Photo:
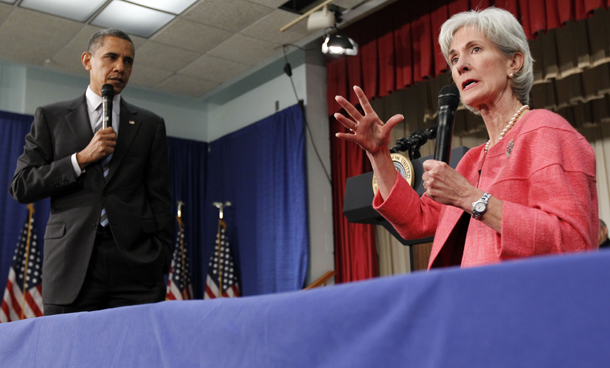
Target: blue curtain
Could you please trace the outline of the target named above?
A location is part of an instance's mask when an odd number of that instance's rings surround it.
[[[0,162],[0,295],[4,293],[9,270],[19,235],[26,219],[28,213],[26,205],[22,205],[13,200],[9,193],[8,189],[16,167],[17,158],[22,154],[25,141],[25,136],[29,132],[33,116],[4,112],[0,111],[0,129],[2,133],[0,137],[0,154],[2,158]],[[36,231],[37,240],[42,253],[43,237],[50,210],[50,201],[48,199],[34,203],[34,224]]]
[[[254,295],[302,289],[305,280],[309,242],[308,231],[305,142],[304,119],[299,106],[295,105],[247,127],[210,143],[210,148],[207,178],[206,226],[207,230],[206,254],[209,258],[215,241],[218,210],[211,205],[213,201],[222,202],[230,201],[232,205],[225,210],[225,220],[227,224],[229,241],[236,254],[243,295]],[[207,269],[207,258],[203,264]]]
[[[207,263],[203,255],[203,247],[206,229],[203,225],[206,192],[205,179],[208,143],[168,137],[168,147],[170,166],[171,191],[173,200],[172,213],[177,216],[177,201],[185,202],[182,208],[182,219],[185,229],[185,242],[191,265],[190,269],[193,285],[194,297],[202,300],[206,274],[202,272],[203,265]],[[175,228],[177,234],[178,226],[176,220]]]
[[[210,144],[203,142],[168,137],[173,215],[177,213],[177,201],[183,201],[183,220],[185,227],[185,240],[189,254],[194,293],[196,298],[202,299],[210,253],[214,247],[218,221],[218,211],[211,203],[215,201],[229,201],[233,204],[225,210],[229,240],[234,250],[240,277],[242,295],[250,295],[302,289],[306,273],[308,245],[308,228],[304,122],[299,106],[295,105],[270,117],[224,137]],[[18,156],[23,152],[24,138],[30,128],[33,116],[0,112],[0,123],[3,133],[0,139],[0,151],[3,158],[0,169],[0,294],[5,285],[17,238],[27,214],[26,206],[16,203],[8,193],[8,187],[13,176]],[[38,239],[43,252],[43,236],[50,209],[49,199],[35,203],[35,221]]]

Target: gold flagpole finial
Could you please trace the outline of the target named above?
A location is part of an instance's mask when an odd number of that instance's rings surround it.
[[[177,211],[177,215],[180,219],[182,216],[182,207],[184,204],[184,202],[182,201],[178,201],[177,204],[178,206]]]
[[[224,207],[226,207],[231,206],[231,202],[228,201],[223,204],[222,202],[213,202],[213,205],[219,209],[219,219],[223,219],[224,215]]]

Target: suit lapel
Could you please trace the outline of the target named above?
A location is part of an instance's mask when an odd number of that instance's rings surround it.
[[[76,141],[79,147],[86,147],[93,137],[93,133],[89,117],[85,95],[83,94],[82,96],[74,100],[68,108],[65,118],[69,126],[76,138]]]
[[[137,110],[131,108],[131,106],[124,102],[121,97],[121,108],[119,126],[119,131],[114,153],[112,158],[108,175],[106,178],[106,183],[110,182],[115,173],[122,162],[140,127],[141,123],[138,119]]]

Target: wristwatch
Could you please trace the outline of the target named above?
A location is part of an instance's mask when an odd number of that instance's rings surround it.
[[[472,217],[476,220],[479,220],[481,216],[487,212],[487,206],[488,202],[491,197],[491,195],[487,193],[483,193],[485,194],[478,200],[474,202],[473,203]]]

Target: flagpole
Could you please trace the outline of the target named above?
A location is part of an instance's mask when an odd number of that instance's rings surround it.
[[[183,275],[182,275],[184,287],[185,291],[186,285],[186,273],[185,260],[184,239],[182,235],[183,224],[182,217],[182,213],[181,209],[184,204],[184,201],[179,201],[178,204],[177,219],[179,230],[178,235],[179,233],[180,240],[179,238],[181,253],[182,271]],[[184,294],[182,296],[185,300]],[[184,289],[182,292],[184,293]]]
[[[219,209],[218,236],[217,234],[218,243],[217,247],[218,261],[218,270],[219,274],[218,278],[219,282],[219,297],[223,297],[222,284],[222,272],[221,268],[222,264],[221,259],[221,228],[224,223],[223,219],[224,215],[224,207],[227,206],[227,207],[231,205],[231,202],[226,201],[224,204],[220,202],[213,202],[213,205]]]
[[[26,253],[24,262],[25,264],[24,268],[23,283],[22,300],[21,307],[20,320],[24,319],[25,302],[26,296],[27,281],[27,277],[29,258],[30,245],[31,235],[32,221],[34,210],[33,204],[31,202],[27,207],[29,212],[28,227],[26,245]]]

